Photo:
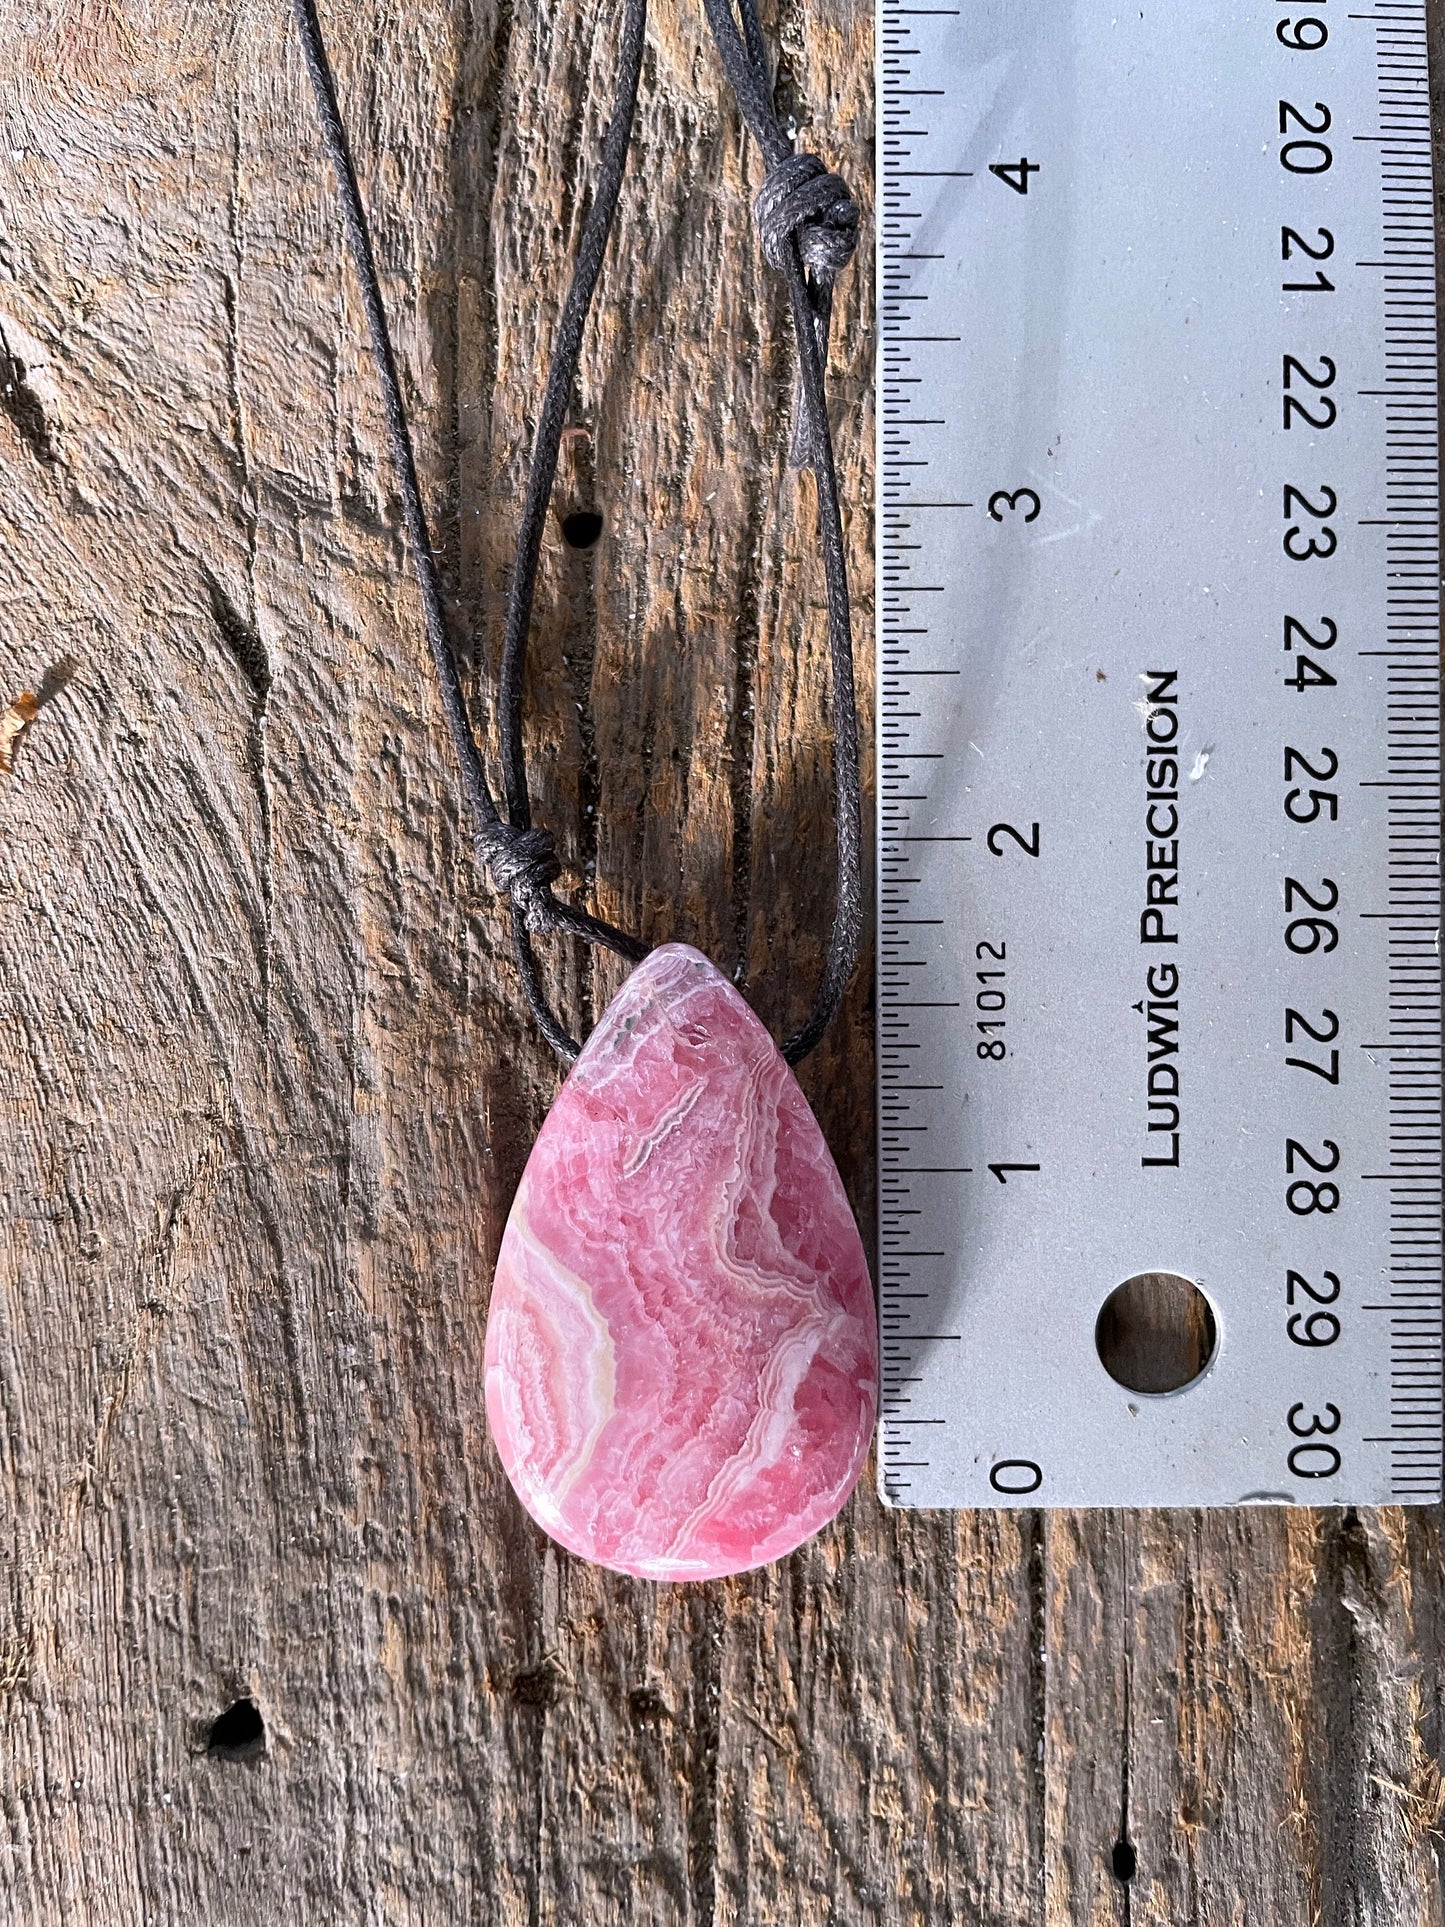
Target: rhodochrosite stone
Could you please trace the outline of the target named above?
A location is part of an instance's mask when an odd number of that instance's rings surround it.
[[[875,1421],[877,1329],[866,1259],[835,1165],[798,1084],[761,1022],[717,969],[693,948],[673,944],[653,952],[633,972],[582,1050],[545,1123],[525,1169],[501,1246],[486,1337],[486,1400],[503,1464],[528,1512],[567,1549],[606,1567],[654,1579],[714,1578],[783,1557],[837,1514],[860,1474]]]

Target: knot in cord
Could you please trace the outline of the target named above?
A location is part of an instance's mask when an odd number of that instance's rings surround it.
[[[806,277],[807,301],[823,367],[827,363],[834,282],[855,253],[861,214],[845,182],[814,154],[787,152],[772,163],[753,205],[763,256],[774,269],[786,270],[794,243]],[[827,421],[819,421],[806,387],[801,386],[794,407],[794,429],[789,459],[792,467],[815,466],[821,436],[828,434]]]
[[[543,827],[521,828],[499,819],[478,832],[477,841],[482,859],[496,891],[510,898],[529,930],[544,930],[555,921],[550,887],[563,873],[552,832]]]
[[[855,253],[860,223],[859,209],[842,177],[828,170],[818,156],[810,153],[790,153],[770,167],[753,206],[764,257],[774,269],[785,269],[789,242],[796,239],[803,265],[818,286],[830,288]]]

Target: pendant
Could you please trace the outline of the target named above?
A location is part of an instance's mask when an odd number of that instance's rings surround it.
[[[653,951],[631,974],[584,1046],[546,1119],[523,1174],[500,1248],[486,1335],[486,1410],[504,1467],[527,1512],[562,1546],[593,1563],[643,1578],[712,1579],[783,1558],[835,1516],[860,1476],[874,1426],[878,1372],[877,1326],[869,1269],[835,1164],[799,1085],[767,1031],[729,981],[697,950],[675,943]]]

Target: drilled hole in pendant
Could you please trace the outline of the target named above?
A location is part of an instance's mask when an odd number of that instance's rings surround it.
[[[1202,1378],[1216,1351],[1217,1327],[1210,1303],[1198,1286],[1180,1274],[1159,1271],[1136,1274],[1117,1287],[1105,1301],[1096,1321],[1095,1342],[1100,1360],[1115,1382],[1137,1393],[1157,1396],[1181,1390]]]

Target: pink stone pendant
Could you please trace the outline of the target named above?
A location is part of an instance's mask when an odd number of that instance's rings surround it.
[[[652,952],[632,973],[583,1048],[544,1124],[522,1177],[500,1250],[486,1336],[486,1407],[505,1469],[526,1509],[562,1546],[602,1567],[668,1581],[717,1578],[785,1557],[838,1513],[863,1469],[875,1419],[878,1361],[874,1298],[864,1253],[836,1167],[799,1085],[767,1032],[732,985],[695,949],[674,943]]]

